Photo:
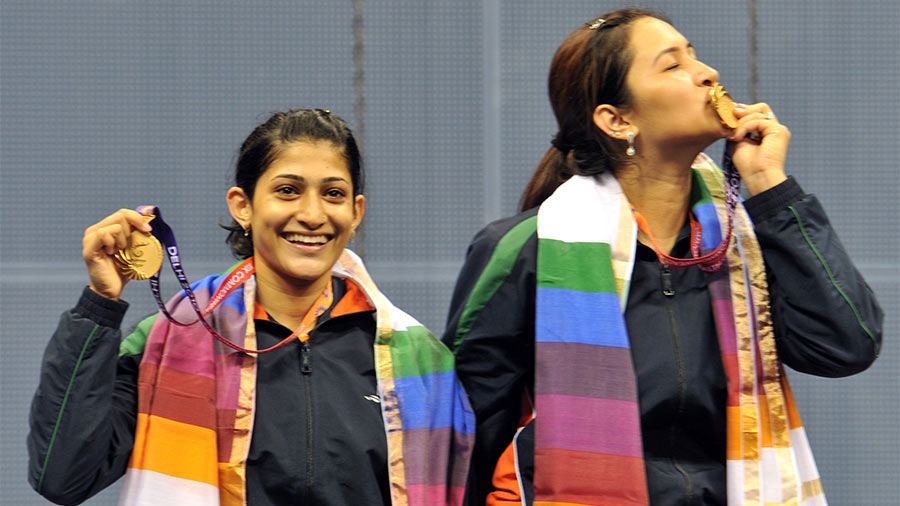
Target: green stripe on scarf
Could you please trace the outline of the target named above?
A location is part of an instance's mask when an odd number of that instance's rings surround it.
[[[692,177],[691,198],[691,204],[693,208],[705,204],[711,204],[713,201],[711,194],[705,183],[702,182],[702,175],[698,174],[696,168]]]
[[[150,330],[157,315],[155,314],[144,318],[129,335],[121,342],[119,349],[119,357],[126,355],[138,355],[143,353]]]
[[[454,370],[454,361],[452,355],[447,352],[439,342],[435,340],[433,335],[425,326],[414,326],[402,331],[393,331],[391,338],[391,345],[390,350],[394,366],[393,371],[393,378],[397,378],[447,372]],[[428,365],[429,370],[423,370],[423,365]]]
[[[561,288],[590,293],[616,293],[616,288],[614,276],[611,268],[598,268],[594,266],[600,265],[608,267],[611,263],[611,249],[608,243],[576,243],[547,239],[540,239],[540,253],[538,257],[538,271],[542,273],[538,281],[538,287]]]

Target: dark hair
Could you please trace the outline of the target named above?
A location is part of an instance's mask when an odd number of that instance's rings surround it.
[[[593,112],[597,105],[607,104],[617,107],[627,107],[631,102],[631,96],[625,82],[633,54],[628,50],[632,23],[638,19],[652,17],[668,22],[664,15],[637,8],[629,8],[608,13],[578,28],[567,37],[557,50],[551,64],[548,79],[548,94],[559,128],[550,148],[539,163],[521,198],[520,209],[526,210],[539,205],[561,184],[573,175],[597,175],[614,170],[625,162],[624,147],[621,141],[610,138],[593,123]]]
[[[340,148],[348,163],[354,197],[363,193],[364,177],[361,155],[354,136],[344,120],[327,110],[319,109],[298,109],[275,113],[263,123],[256,127],[243,143],[238,154],[235,170],[235,185],[243,190],[248,199],[252,200],[257,182],[261,176],[284,149],[293,143],[305,141],[328,141]],[[244,230],[235,220],[231,225],[223,227],[230,231],[226,241],[230,245],[233,253],[238,258],[244,259],[253,255],[252,237],[244,235]]]

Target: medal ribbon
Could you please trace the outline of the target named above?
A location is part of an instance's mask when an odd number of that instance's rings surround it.
[[[650,239],[653,249],[661,263],[674,267],[687,267],[695,265],[705,272],[716,272],[724,262],[733,231],[733,221],[738,198],[740,179],[739,174],[733,164],[732,158],[726,147],[723,159],[723,168],[727,183],[725,187],[725,194],[727,217],[727,228],[725,236],[717,247],[705,255],[701,255],[702,227],[696,220],[691,211],[689,215],[691,228],[691,250],[693,258],[689,259],[676,258],[663,253],[656,242],[644,217],[632,206],[632,212],[639,228]]]
[[[149,278],[151,290],[155,300],[163,315],[174,325],[186,327],[200,322],[211,335],[230,348],[247,354],[268,352],[282,347],[295,338],[305,341],[309,339],[309,332],[313,327],[317,318],[323,314],[333,302],[333,289],[331,281],[306,314],[299,328],[290,335],[272,347],[260,350],[247,349],[233,343],[218,333],[205,319],[222,301],[256,272],[252,257],[245,260],[235,268],[218,288],[207,304],[203,311],[201,311],[182,267],[179,250],[172,230],[164,220],[158,207],[148,205],[137,207],[136,212],[148,217],[155,217],[150,223],[153,235],[162,243],[172,269],[182,288],[188,297],[192,307],[197,315],[197,319],[187,323],[177,321],[168,311],[161,297],[159,278],[160,270]],[[253,311],[250,307],[246,311]]]

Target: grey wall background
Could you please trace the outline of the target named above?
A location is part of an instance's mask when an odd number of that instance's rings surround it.
[[[292,107],[326,107],[353,123],[352,1],[293,2],[74,0],[69,1],[1,0],[0,11],[0,401],[0,504],[46,504],[25,482],[27,415],[43,349],[60,313],[73,305],[86,279],[79,253],[82,229],[117,208],[158,203],[178,235],[187,271],[194,279],[232,262],[217,222],[228,216],[223,200],[235,151],[246,134],[271,111]],[[393,300],[440,333],[454,280],[471,236],[488,221],[514,212],[521,191],[556,129],[546,98],[546,71],[555,48],[573,28],[622,2],[528,0],[421,2],[406,0],[369,1],[364,5],[365,147],[368,175],[365,257],[376,280]],[[900,408],[897,337],[900,310],[898,124],[900,5],[894,0],[764,2],[759,0],[760,95],[793,131],[788,170],[823,201],[836,228],[888,313],[882,358],[868,371],[852,378],[833,380],[790,374],[832,505],[894,505],[900,495]],[[686,1],[641,3],[665,10],[738,99],[748,97],[747,2]],[[133,304],[126,322],[155,309],[145,283],[132,283],[124,295]],[[95,505],[115,504],[116,485],[88,502]],[[174,277],[165,277],[163,290],[174,291]],[[720,146],[709,150],[718,159]]]

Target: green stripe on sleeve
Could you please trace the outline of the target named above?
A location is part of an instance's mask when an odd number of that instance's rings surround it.
[[[610,245],[606,243],[578,242],[572,243],[548,239],[539,239],[538,269],[539,276],[536,283],[539,288],[558,288],[593,293],[616,293],[615,279],[611,268],[599,268],[598,266],[611,266],[611,252]]]
[[[487,265],[475,285],[467,300],[457,326],[453,346],[455,350],[469,332],[480,313],[489,302],[499,288],[508,277],[523,246],[536,231],[537,219],[536,215],[523,221],[508,231],[498,242]]]
[[[55,442],[62,417],[66,407],[68,399],[75,381],[76,376],[84,357],[87,349],[96,333],[100,325],[94,325],[94,326],[82,347],[78,358],[74,367],[62,401],[47,450],[37,486],[37,492],[41,492],[45,474]]]
[[[860,326],[873,342],[877,348],[877,341],[872,333],[865,324],[861,315],[855,305],[838,284],[828,264],[824,258],[820,253],[808,235],[799,214],[793,206],[788,206],[796,220],[800,231],[806,242],[821,263],[829,279],[834,287],[851,309],[857,320]]]

